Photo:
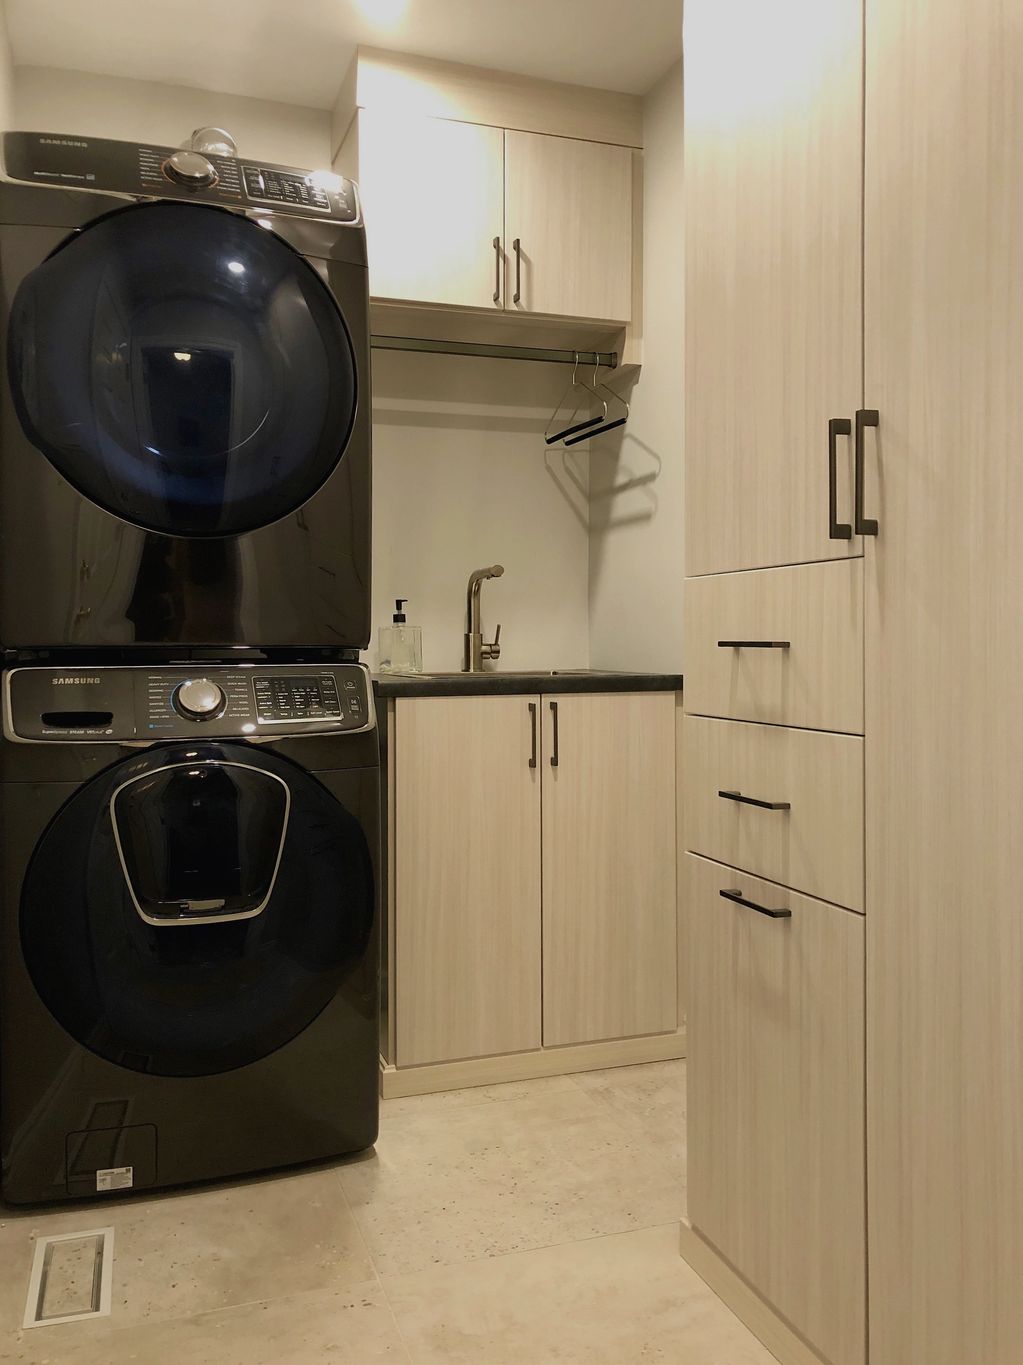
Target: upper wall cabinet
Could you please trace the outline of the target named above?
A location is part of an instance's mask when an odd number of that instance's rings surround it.
[[[632,270],[633,152],[625,147],[510,130],[505,133],[505,239],[508,263],[505,303],[519,311],[628,321],[631,317]]]
[[[862,401],[861,222],[862,0],[784,0],[768,5],[742,0],[712,0],[686,6],[685,156],[686,188],[686,569],[688,576],[841,558],[862,553],[862,539],[854,534],[852,418]]]
[[[503,129],[430,118],[394,118],[379,110],[361,110],[358,116],[358,177],[368,228],[371,291],[374,296],[482,308],[498,306],[503,292],[503,266],[500,244],[504,231]]]
[[[476,68],[360,49],[334,114],[335,168],[359,182],[366,217],[371,294],[391,326],[426,317],[430,328],[483,328],[487,340],[514,325],[517,340],[525,335],[522,320],[536,319],[535,332],[552,337],[558,320],[566,320],[564,344],[631,323],[638,272],[633,256],[634,216],[641,190],[632,182],[642,136],[642,104],[635,97],[522,78]],[[437,306],[473,310],[472,315],[438,317]]]

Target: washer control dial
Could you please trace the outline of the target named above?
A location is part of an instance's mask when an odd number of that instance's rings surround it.
[[[189,150],[181,150],[172,154],[163,164],[163,172],[168,179],[191,188],[200,188],[212,186],[218,179],[216,168],[211,161],[200,153]]]
[[[175,710],[184,717],[194,720],[204,720],[213,719],[222,714],[226,704],[225,693],[219,685],[207,678],[186,679],[174,691],[172,700]]]

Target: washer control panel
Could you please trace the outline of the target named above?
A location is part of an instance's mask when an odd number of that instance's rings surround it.
[[[202,735],[212,738],[281,738],[294,735],[365,731],[375,724],[372,687],[368,669],[358,664],[302,665],[206,665],[69,668],[22,667],[4,673],[4,733],[10,739],[26,741],[151,742]]]

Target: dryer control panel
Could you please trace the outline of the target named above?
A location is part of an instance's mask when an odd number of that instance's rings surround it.
[[[67,668],[19,667],[4,673],[4,732],[8,739],[25,742],[152,742],[198,737],[260,739],[312,734],[366,731],[376,723],[369,670],[360,664],[298,665],[196,665]]]

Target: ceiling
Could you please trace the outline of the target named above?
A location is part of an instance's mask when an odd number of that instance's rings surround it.
[[[681,56],[681,0],[424,0],[5,0],[13,55],[16,65],[40,65],[170,83],[330,109],[357,44],[373,45],[533,76],[642,94]]]

